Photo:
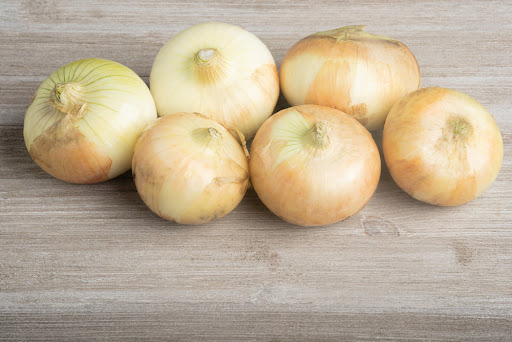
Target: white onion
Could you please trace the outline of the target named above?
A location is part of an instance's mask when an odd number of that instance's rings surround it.
[[[378,184],[381,166],[379,153],[370,133],[358,122],[347,114],[331,108],[314,105],[303,105],[285,109],[274,115],[263,124],[252,142],[250,166],[252,184],[262,202],[274,213],[288,222],[306,226],[331,224],[355,214],[370,200]]]
[[[148,87],[132,70],[116,62],[94,58],[80,60],[70,63],[51,74],[41,85],[35,94],[25,116],[24,127],[25,144],[33,160],[45,171],[56,178],[72,183],[92,183],[107,180],[129,170],[136,140],[146,125],[157,118],[155,105]]]
[[[204,23],[190,27],[171,38],[162,48],[155,59],[150,76],[150,87],[160,116],[182,112],[196,112],[203,113],[226,127],[239,129],[248,140],[253,137],[260,126],[273,112],[279,93],[279,80],[274,60],[269,50],[256,36],[237,26],[223,23]]]
[[[400,99],[392,108],[386,121],[383,134],[383,150],[387,166],[395,182],[405,191],[416,199],[429,203],[444,206],[453,206],[467,203],[480,195],[493,183],[499,172],[503,159],[503,143],[501,134],[495,120],[482,105],[468,95],[447,88],[425,88],[416,91]]]
[[[415,57],[405,45],[393,39],[368,33],[364,30],[365,26],[349,26],[337,29],[313,34],[297,42],[287,53],[281,65],[280,76],[282,92],[290,105],[315,104],[332,107],[343,111],[354,117],[369,130],[382,129],[390,108],[400,97],[419,88],[420,82],[420,71]]]
[[[246,153],[234,137],[222,126],[216,122],[199,114],[179,113],[158,118],[142,135],[136,145],[133,161],[132,170],[138,193],[149,208],[163,218],[185,224],[200,224],[224,216],[233,210],[242,199],[249,185],[249,167]]]

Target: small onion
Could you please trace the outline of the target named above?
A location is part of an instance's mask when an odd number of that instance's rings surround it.
[[[203,113],[226,127],[239,129],[247,139],[253,138],[260,125],[272,114],[279,95],[279,83],[278,74],[273,57],[267,47],[255,36],[242,28],[228,24],[210,22],[193,26],[177,34],[164,45],[155,59],[150,76],[150,87],[160,116],[182,112],[196,112]]]
[[[383,150],[387,166],[395,182],[406,192],[416,199],[432,204],[444,206],[452,206],[464,204],[476,198],[490,186],[498,175],[503,158],[503,144],[501,134],[494,119],[483,106],[470,96],[454,90],[442,88],[425,88],[416,91],[402,98],[392,107],[385,124],[383,135]]]
[[[369,130],[382,129],[390,108],[400,97],[419,88],[420,82],[420,71],[415,57],[405,45],[393,39],[364,32],[365,26],[349,26],[311,35],[299,41],[289,50],[282,63],[280,73],[281,88],[286,99],[292,106],[304,104],[315,104],[332,107],[343,111],[354,117]]]
[[[224,216],[234,209],[242,199],[249,185],[249,167],[246,153],[236,139],[220,124],[200,114],[179,113],[159,118],[142,134],[136,145],[132,166],[133,177],[139,194],[147,206],[154,212],[165,219],[184,224],[200,224]]]
[[[44,171],[57,178],[71,183],[93,183],[108,180],[129,170],[136,140],[146,126],[157,117],[155,105],[147,85],[130,69],[116,62],[94,58],[80,60],[70,63],[51,74],[41,85],[35,94],[25,116],[24,133],[25,143],[31,157]]]
[[[307,226],[324,225],[339,221],[358,212],[371,198],[379,181],[381,165],[379,153],[370,133],[357,121],[343,112],[327,107],[312,105],[303,105],[285,109],[274,115],[263,124],[252,143],[250,164],[251,178],[254,188],[262,202],[274,213],[290,223]]]

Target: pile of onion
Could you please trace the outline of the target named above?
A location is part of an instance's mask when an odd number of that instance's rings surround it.
[[[252,142],[250,166],[252,184],[262,202],[274,213],[288,222],[305,226],[325,225],[342,220],[358,212],[371,198],[377,186],[380,177],[381,165],[379,153],[370,133],[357,121],[343,112],[327,107],[312,105],[303,105],[282,110],[265,122]]]
[[[392,105],[401,97],[420,87],[420,73],[417,61],[409,49],[402,43],[393,39],[369,33],[364,30],[365,26],[349,26],[341,28],[313,34],[297,42],[287,53],[281,65],[280,78],[282,91],[289,105],[314,104],[332,107],[343,111],[354,117],[369,130],[382,129],[387,115]]]
[[[200,112],[217,121],[227,128],[240,130],[248,140],[252,138],[265,120],[272,114],[279,95],[279,82],[277,69],[273,58],[269,50],[256,36],[241,28],[230,24],[210,22],[193,26],[172,37],[162,48],[155,59],[150,76],[150,87],[160,116],[182,112]]]
[[[383,148],[386,164],[394,180],[400,187],[414,198],[432,204],[444,206],[454,206],[466,203],[476,198],[490,186],[498,175],[503,158],[503,146],[502,137],[494,119],[482,105],[468,95],[447,88],[423,88],[403,97],[392,107],[385,124],[383,135]]]
[[[249,170],[248,157],[243,148],[233,136],[220,124],[200,114],[178,113],[158,118],[142,135],[136,144],[132,167],[133,176],[139,194],[147,206],[154,212],[165,219],[185,224],[197,224],[207,222],[214,218],[223,217],[234,209],[242,199],[249,185]]]
[[[25,143],[31,157],[46,172],[59,179],[75,183],[93,183],[111,179],[132,168],[135,185],[144,203],[154,212],[165,219],[185,224],[199,224],[227,215],[240,203],[252,181],[256,194],[272,212],[290,223],[306,226],[328,225],[354,215],[368,203],[377,188],[381,170],[379,151],[369,131],[383,128],[383,153],[391,176],[401,188],[416,199],[436,205],[451,206],[467,203],[482,194],[497,178],[503,159],[503,141],[495,120],[482,105],[468,95],[445,88],[420,88],[420,73],[417,61],[409,49],[399,41],[366,32],[363,26],[352,26],[316,33],[299,41],[290,49],[282,62],[280,80],[271,52],[257,37],[237,26],[223,23],[203,23],[189,28],[172,37],[157,54],[151,71],[150,88],[130,69],[116,62],[94,58],[75,61],[55,71],[41,84],[27,110],[24,125]],[[279,94],[279,81],[285,97],[292,106],[271,116]],[[250,160],[244,140],[253,138]]]
[[[44,171],[57,178],[71,183],[95,183],[113,178],[130,169],[135,143],[144,128],[157,117],[155,105],[148,87],[131,69],[112,61],[93,58],[80,60],[67,64],[53,73],[40,85],[25,115],[24,128],[25,143],[31,157]]]

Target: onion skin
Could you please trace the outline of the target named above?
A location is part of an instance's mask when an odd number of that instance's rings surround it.
[[[392,107],[385,124],[383,135],[383,150],[386,163],[391,175],[400,188],[416,199],[439,206],[454,206],[464,204],[476,198],[490,186],[498,175],[503,159],[503,143],[501,134],[495,120],[482,105],[468,95],[449,89],[436,87],[420,89],[402,98]]]
[[[249,166],[246,154],[236,139],[220,124],[199,114],[179,113],[158,118],[142,135],[136,144],[132,166],[133,177],[139,194],[147,206],[158,215],[168,220],[183,224],[198,224],[207,222],[214,218],[223,217],[234,209],[242,199],[249,185]]]
[[[136,140],[146,126],[157,117],[155,105],[147,85],[130,69],[116,62],[93,58],[75,61],[55,71],[41,84],[34,96],[26,112],[24,124],[24,137],[26,146],[32,159],[45,171],[54,177],[67,182],[84,184],[104,181],[115,177],[129,170]]]
[[[331,108],[314,105],[303,105],[285,109],[275,114],[263,124],[252,143],[250,165],[252,185],[261,200],[272,212],[286,221],[297,225],[308,226],[327,225],[344,219],[357,213],[369,201],[376,189],[380,176],[381,165],[379,153],[370,133],[358,122],[347,114]]]
[[[228,128],[235,128],[241,131],[247,139],[253,138],[257,130],[272,113],[279,95],[279,79],[275,62],[269,50],[256,36],[237,26],[223,23],[208,22],[193,26],[172,37],[160,50],[151,69],[150,86],[160,116],[182,112],[196,112],[203,113]]]
[[[349,26],[338,29],[317,33],[304,38],[291,47],[281,64],[280,81],[282,91],[287,101],[293,106],[304,104],[315,104],[332,107],[345,112],[354,117],[369,130],[382,129],[387,115],[392,105],[404,95],[419,88],[420,84],[420,73],[418,64],[413,54],[403,43],[389,38],[364,32],[364,26]]]

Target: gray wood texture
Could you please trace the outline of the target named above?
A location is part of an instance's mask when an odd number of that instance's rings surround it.
[[[111,2],[107,1],[3,0],[0,4],[0,341],[56,340],[83,341],[125,340],[320,341],[344,340],[377,341],[512,341],[512,109],[512,2],[508,1],[269,1],[141,1]],[[423,86],[443,86],[466,92],[481,102],[495,116],[504,137],[505,157],[501,172],[493,186],[478,199],[462,207],[442,208],[420,203],[402,192],[394,183],[384,167],[376,195],[360,213],[340,223],[320,228],[297,228],[270,214],[251,189],[237,209],[226,217],[202,226],[182,226],[164,221],[147,209],[137,194],[129,173],[105,183],[85,186],[66,184],[47,175],[31,160],[25,148],[22,133],[24,112],[39,83],[57,68],[73,60],[88,57],[108,58],[129,66],[147,82],[153,60],[161,46],[176,32],[203,21],[222,21],[240,25],[263,39],[279,64],[292,43],[310,33],[352,24],[368,23],[368,31],[393,37],[407,44],[420,62]],[[374,135],[380,144],[381,132]],[[287,106],[281,99],[278,108]]]

